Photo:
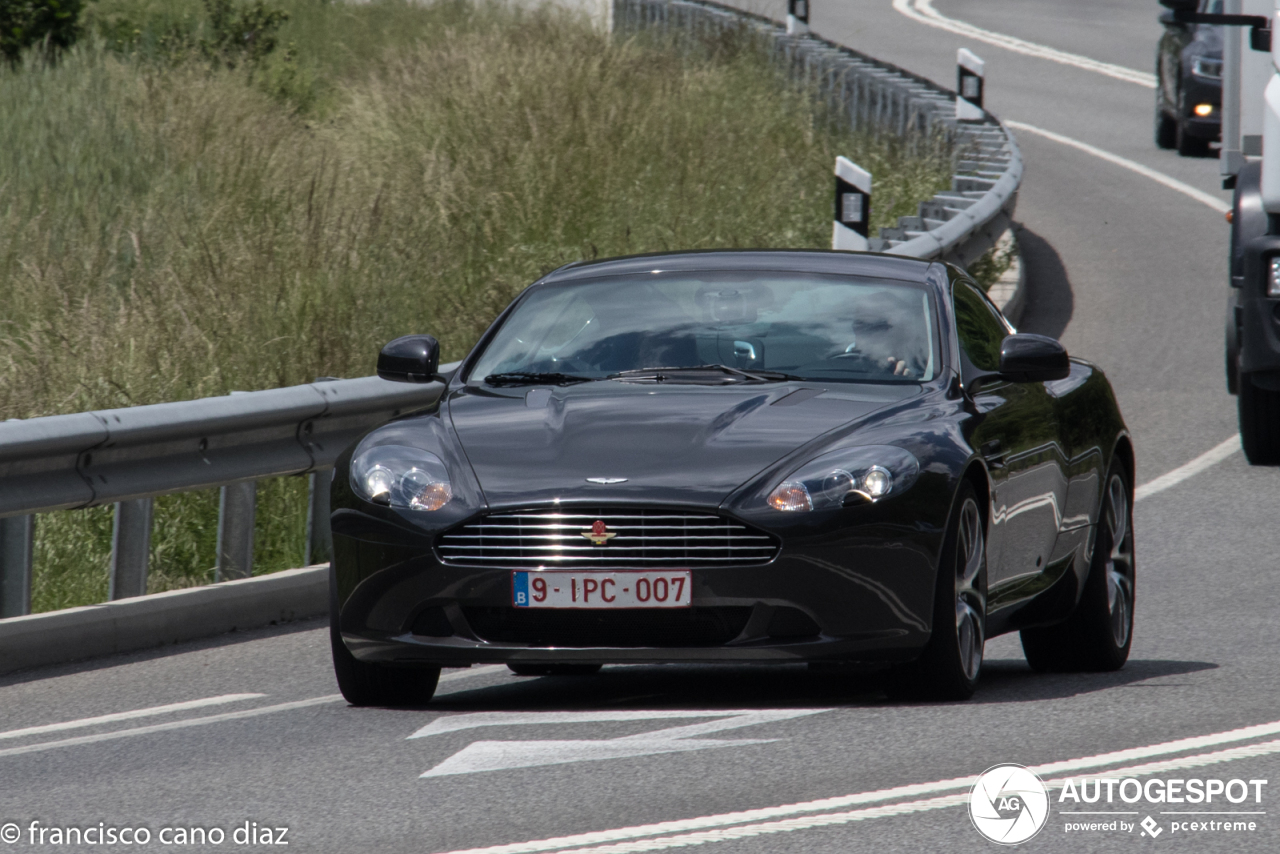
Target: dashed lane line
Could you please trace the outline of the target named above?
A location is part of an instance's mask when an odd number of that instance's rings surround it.
[[[27,754],[108,741],[256,717],[264,715],[338,702],[343,699],[339,693],[300,700],[213,715],[50,741],[35,743],[0,749],[0,757]],[[440,676],[440,683],[447,683],[507,670],[503,665],[487,665]],[[129,719],[123,716],[141,716],[136,713],[126,712],[111,717],[115,720]],[[147,714],[153,710],[137,710]],[[248,696],[258,697],[266,695],[257,694]],[[204,701],[191,701],[198,704]],[[243,697],[247,695],[231,695]],[[23,734],[31,734],[29,730]]]
[[[259,693],[238,693],[218,696],[151,707],[51,724],[41,725],[0,732],[0,739],[12,739],[53,732],[113,723],[121,721],[172,713],[223,704],[259,698],[266,695]]]
[[[1079,68],[1152,89],[1156,87],[1156,75],[1101,61],[981,28],[943,15],[933,8],[933,0],[893,0],[893,8],[905,16],[922,24],[951,32],[1021,54]]]
[[[963,802],[968,795],[953,795],[901,802],[906,799],[966,790],[973,785],[974,777],[968,776],[792,804],[566,836],[455,851],[449,854],[533,854],[571,850],[576,854],[655,850],[861,820],[939,808]],[[1099,769],[1118,764],[1191,751],[1280,734],[1280,720],[1239,729],[1034,766],[1030,769],[1043,777]],[[1105,771],[1106,776],[1146,774],[1280,752],[1280,740]],[[830,815],[831,810],[886,801],[900,802]],[[805,813],[829,813],[814,816]]]

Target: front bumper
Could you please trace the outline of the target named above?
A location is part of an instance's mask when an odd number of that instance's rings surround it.
[[[768,565],[692,568],[691,609],[584,610],[519,609],[512,607],[511,570],[453,566],[440,561],[426,536],[416,545],[399,537],[396,545],[335,533],[333,575],[341,636],[353,655],[366,662],[452,666],[497,662],[548,663],[768,662],[824,661],[891,662],[914,659],[929,638],[939,532],[929,526],[874,523],[835,531],[788,546]]]

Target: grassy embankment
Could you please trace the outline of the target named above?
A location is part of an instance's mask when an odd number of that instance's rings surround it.
[[[910,157],[893,141],[854,136],[835,125],[806,93],[792,89],[757,49],[728,42],[685,53],[645,40],[611,45],[579,19],[450,1],[425,6],[389,0],[358,6],[312,0],[275,0],[288,15],[269,54],[224,53],[204,6],[194,0],[98,0],[87,5],[81,42],[51,68],[34,61],[0,76],[0,418],[20,418],[200,397],[301,383],[320,375],[367,376],[382,342],[409,332],[430,332],[441,338],[444,360],[460,358],[500,308],[536,276],[572,260],[657,250],[722,247],[823,247],[829,243],[831,167],[836,153],[850,156],[873,171],[877,185],[876,226],[890,224],[949,180],[946,158]],[[39,517],[33,602],[37,612],[104,600],[106,594],[112,510],[102,508]],[[151,592],[212,581],[217,497],[216,492],[167,497],[157,501],[150,582]],[[295,478],[260,483],[256,572],[297,566],[303,557],[305,482]]]

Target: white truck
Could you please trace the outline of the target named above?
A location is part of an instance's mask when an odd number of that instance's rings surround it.
[[[1159,0],[1180,22],[1224,25],[1220,168],[1226,189],[1234,189],[1233,210],[1227,215],[1232,225],[1229,264],[1229,283],[1225,330],[1225,360],[1228,391],[1237,396],[1240,434],[1247,459],[1254,465],[1280,465],[1280,39],[1271,38],[1280,9],[1280,0],[1223,0],[1221,15],[1200,11],[1209,7],[1200,0]]]

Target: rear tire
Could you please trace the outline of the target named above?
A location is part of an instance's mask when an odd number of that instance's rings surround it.
[[[352,706],[425,706],[434,694],[440,675],[440,667],[414,667],[396,668],[363,662],[355,658],[343,642],[339,627],[336,586],[331,573],[330,590],[330,630],[331,650],[335,674],[341,694]]]
[[[1106,672],[1120,669],[1127,661],[1132,641],[1135,570],[1132,518],[1132,491],[1122,468],[1117,461],[1108,477],[1089,573],[1079,602],[1070,617],[1061,624],[1021,630],[1021,641],[1028,663],[1038,672]]]
[[[985,525],[976,490],[967,480],[961,485],[944,540],[935,593],[932,636],[919,659],[889,671],[886,689],[892,698],[934,700],[967,700],[974,694],[980,676],[985,636],[986,587],[987,579]]]
[[[1256,386],[1248,373],[1240,373],[1238,380],[1238,422],[1244,452],[1249,462],[1254,465],[1280,465],[1280,393]]]
[[[587,676],[597,674],[601,669],[602,665],[596,664],[522,664],[508,663],[508,669],[516,675],[525,676]]]

